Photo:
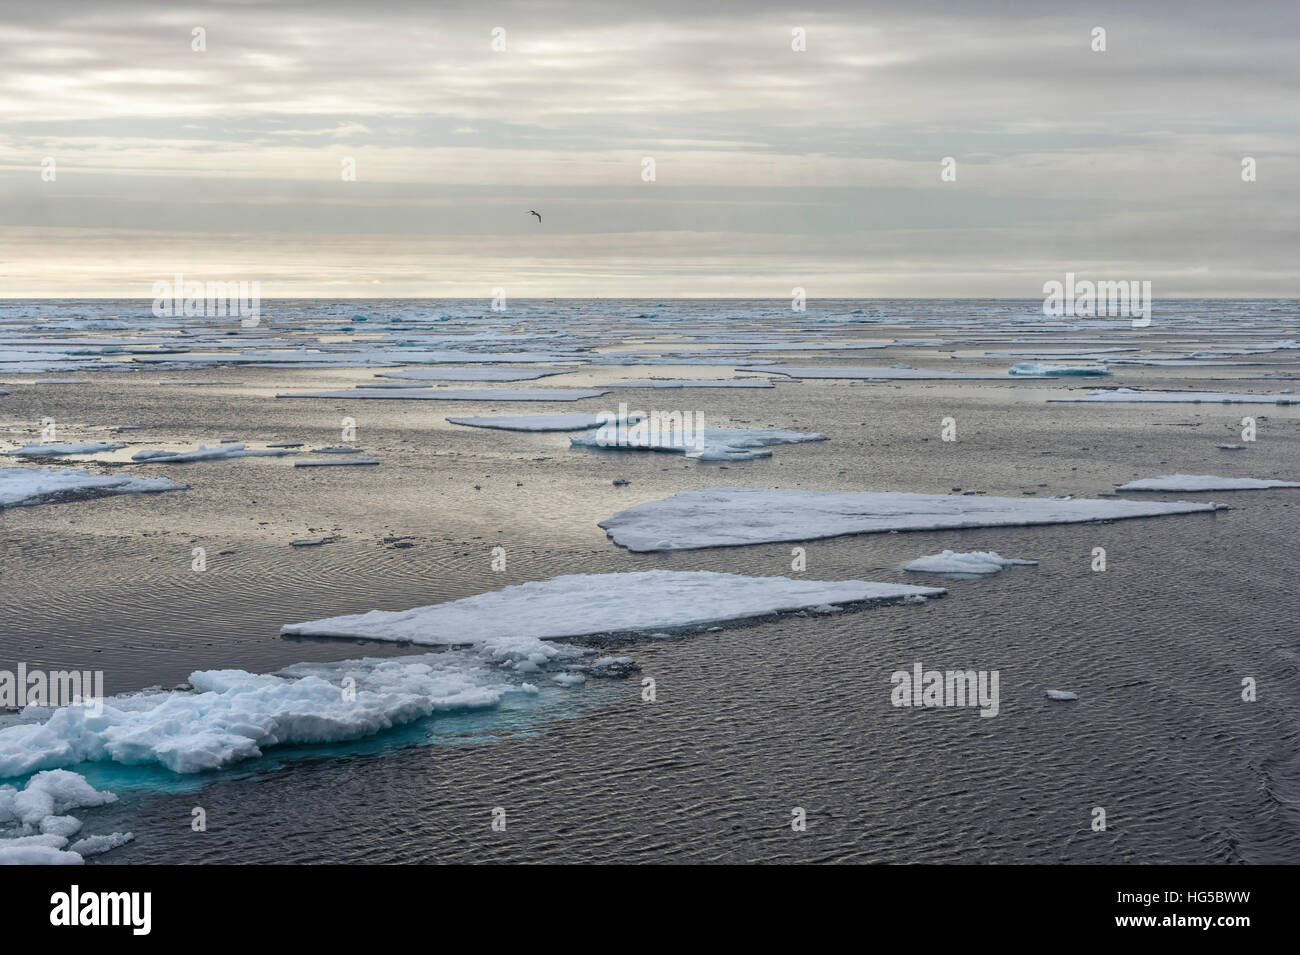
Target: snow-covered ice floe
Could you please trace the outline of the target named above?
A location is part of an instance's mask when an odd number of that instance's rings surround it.
[[[40,470],[21,468],[0,468],[0,508],[43,503],[54,499],[83,498],[126,493],[149,493],[188,489],[187,485],[174,482],[164,477],[146,479],[123,474],[95,475],[85,470]]]
[[[1167,403],[1216,403],[1239,404],[1269,404],[1286,405],[1300,403],[1300,398],[1286,394],[1271,395],[1267,394],[1260,395],[1241,393],[1158,391],[1140,391],[1126,388],[1095,390],[1086,396],[1060,397],[1047,398],[1048,401],[1085,403],[1134,402]]]
[[[308,459],[294,461],[294,467],[358,466],[376,465],[380,463],[377,459],[367,456],[357,456],[355,457],[342,457],[316,460]]]
[[[656,388],[660,389],[705,388],[756,388],[769,389],[775,387],[771,379],[741,378],[732,379],[653,379],[631,380],[607,383],[601,387],[610,388]]]
[[[102,442],[86,443],[31,443],[21,448],[2,452],[10,456],[37,457],[54,457],[70,455],[83,455],[94,454],[124,448],[125,444]]]
[[[145,449],[132,455],[132,460],[137,462],[160,463],[186,463],[199,461],[231,459],[244,457],[267,456],[277,457],[293,454],[293,450],[281,448],[252,449],[243,444],[227,443],[212,448],[201,444],[194,450],[177,452],[171,451]]]
[[[741,371],[758,371],[766,373],[776,373],[792,377],[814,379],[861,379],[882,381],[889,380],[1005,380],[1012,376],[1005,373],[984,373],[877,366],[838,367],[834,366],[795,366],[778,364],[759,368],[740,368]],[[1043,376],[1021,375],[1018,377],[1039,377]]]
[[[572,446],[616,451],[643,450],[682,453],[688,458],[706,461],[739,461],[771,456],[769,446],[826,440],[821,434],[778,429],[702,428],[689,433],[683,430],[652,432],[634,425],[624,428],[611,424],[569,438]]]
[[[1078,499],[1034,499],[890,492],[827,492],[796,490],[719,487],[683,493],[631,507],[599,523],[615,543],[637,552],[677,550],[805,540],[860,533],[1071,523],[1215,511],[1219,505],[1208,503]]]
[[[714,572],[653,570],[638,572],[569,575],[517,585],[465,598],[402,611],[376,611],[289,625],[282,628],[282,634],[400,641],[431,645],[478,643],[509,646],[515,642],[696,627],[818,606],[942,596],[944,589],[874,582],[794,580],[782,577],[754,577]]]
[[[508,382],[532,380],[565,373],[566,369],[516,369],[487,367],[483,368],[445,368],[433,367],[379,373],[377,377],[415,381],[471,381]]]
[[[942,553],[920,557],[906,564],[903,569],[908,571],[963,575],[980,575],[993,574],[1013,566],[1036,566],[1038,561],[1012,558],[1004,558],[995,552],[956,552],[945,549]]]
[[[1155,491],[1178,492],[1218,491],[1300,487],[1300,483],[1266,479],[1222,477],[1209,475],[1171,474],[1136,480],[1117,486],[1118,491]]]
[[[1059,701],[1077,701],[1079,698],[1077,694],[1069,691],[1054,690],[1048,689],[1045,694],[1048,699]]]
[[[587,398],[598,397],[607,393],[603,390],[551,388],[520,389],[404,389],[358,388],[353,390],[288,393],[276,394],[277,398],[377,399],[382,400],[507,401],[575,401]]]
[[[124,844],[134,838],[130,832],[91,836],[71,842],[71,838],[81,830],[82,822],[68,812],[73,809],[96,807],[117,801],[117,796],[110,792],[97,790],[79,774],[60,769],[36,773],[21,787],[0,785],[0,864],[83,864],[85,856],[105,852]]]
[[[1031,362],[1021,362],[1012,366],[1009,370],[1009,374],[1016,376],[1048,376],[1052,377],[1067,376],[1104,376],[1112,374],[1105,364],[1075,365],[1047,364]]]
[[[446,421],[454,424],[472,427],[527,432],[554,432],[590,429],[608,421],[610,416],[606,413],[575,413],[571,414],[512,416],[450,417]]]

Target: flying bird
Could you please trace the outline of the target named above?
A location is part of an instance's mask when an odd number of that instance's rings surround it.
[[[533,215],[537,217],[540,223],[542,220],[541,214],[533,210],[529,210],[527,214]]]

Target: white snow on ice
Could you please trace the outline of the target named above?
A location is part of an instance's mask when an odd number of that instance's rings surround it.
[[[527,389],[404,389],[359,388],[352,390],[287,393],[276,394],[277,398],[377,399],[382,400],[439,400],[462,401],[574,401],[606,394],[605,390],[549,388]]]
[[[1054,397],[1046,400],[1056,402],[1101,403],[1147,402],[1154,403],[1208,403],[1271,404],[1286,405],[1300,403],[1300,398],[1283,395],[1259,395],[1240,393],[1149,391],[1139,391],[1126,388],[1095,390],[1086,396],[1070,397]]]
[[[8,785],[0,786],[0,864],[82,864],[86,855],[106,852],[133,839],[131,833],[115,833],[84,838],[69,846],[69,839],[82,829],[81,821],[68,813],[73,809],[95,807],[115,802],[117,798],[113,793],[97,790],[79,774],[60,769],[37,772],[20,788]]]
[[[3,452],[4,455],[31,457],[77,455],[94,454],[123,448],[126,445],[119,443],[93,442],[91,443],[31,443],[21,448]]]

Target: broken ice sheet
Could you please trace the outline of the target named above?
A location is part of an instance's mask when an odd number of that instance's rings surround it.
[[[1300,487],[1300,483],[1266,479],[1222,477],[1210,475],[1171,474],[1136,480],[1117,486],[1117,491],[1150,491],[1183,492],[1243,490]]]
[[[995,552],[955,552],[951,550],[944,550],[939,554],[923,556],[906,564],[903,569],[909,571],[971,576],[994,574],[1013,566],[1036,566],[1038,561],[1013,558],[1004,558]]]

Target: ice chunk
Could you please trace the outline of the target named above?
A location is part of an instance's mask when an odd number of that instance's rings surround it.
[[[457,389],[368,389],[358,388],[351,391],[329,391],[276,394],[277,398],[379,399],[384,400],[508,401],[575,401],[607,394],[605,390],[549,388],[527,389],[481,389],[477,390]]]
[[[636,426],[624,427],[610,424],[569,438],[572,446],[618,451],[645,450],[684,453],[686,457],[706,461],[724,460],[737,461],[770,456],[767,446],[825,440],[820,434],[779,429],[697,429],[691,432],[679,430],[653,432]]]
[[[1059,701],[1075,701],[1079,699],[1078,695],[1069,691],[1052,690],[1050,689],[1045,692],[1048,699]]]
[[[883,381],[903,380],[1006,380],[1009,376],[1005,373],[983,373],[880,366],[806,366],[772,365],[761,368],[741,368],[740,371],[755,371],[767,373],[776,373],[796,378],[819,379],[863,379]]]
[[[608,413],[575,413],[567,414],[483,417],[447,417],[447,421],[454,424],[473,427],[530,432],[549,432],[583,430],[595,427],[610,419]]]
[[[36,470],[21,468],[0,468],[0,508],[42,503],[56,499],[81,498],[127,493],[148,493],[187,489],[187,485],[177,483],[163,477],[148,479],[121,474],[93,475],[87,470]]]
[[[732,379],[654,379],[632,380],[608,383],[602,386],[608,388],[655,388],[659,389],[706,388],[754,388],[769,389],[775,387],[771,379],[741,378]]]
[[[288,625],[282,628],[282,634],[401,641],[434,645],[530,640],[649,631],[699,626],[778,613],[819,605],[894,600],[908,596],[939,596],[943,589],[853,580],[833,582],[745,576],[713,572],[653,570],[638,572],[570,575],[508,587],[470,597],[401,611],[376,611]]]
[[[1266,479],[1220,477],[1209,475],[1169,474],[1132,481],[1116,487],[1120,491],[1157,491],[1176,492],[1217,491],[1300,487],[1300,483]]]
[[[945,549],[942,553],[918,558],[905,565],[904,569],[910,571],[965,575],[978,575],[993,574],[1012,566],[1036,566],[1038,561],[1002,557],[995,552],[965,552],[959,553]]]
[[[84,856],[95,855],[107,852],[126,844],[134,839],[134,833],[115,832],[107,835],[94,835],[78,840],[68,847],[69,851]]]
[[[77,455],[94,454],[123,448],[126,445],[119,443],[94,442],[92,443],[31,443],[21,448],[2,452],[6,455],[30,457]]]
[[[1107,366],[1101,364],[1083,365],[1072,365],[1046,364],[1030,362],[1021,362],[1012,366],[1009,370],[1009,374],[1016,376],[1102,376],[1111,374]]]
[[[79,774],[62,769],[52,769],[35,773],[21,789],[8,785],[0,786],[0,864],[82,864],[82,849],[104,852],[124,843],[121,834],[83,838],[66,849],[69,838],[81,829],[81,821],[66,813],[73,809],[95,807],[115,802],[117,798],[113,793],[97,790]]]
[[[615,542],[633,551],[661,551],[813,539],[858,533],[1070,523],[1214,511],[1218,506],[1212,503],[1073,499],[1060,500],[881,492],[826,492],[795,490],[719,487],[686,492],[626,509],[599,523]]]
[[[219,460],[258,456],[283,456],[295,453],[290,449],[279,448],[251,449],[245,445],[237,443],[226,443],[213,448],[200,444],[196,450],[179,452],[151,449],[142,450],[131,456],[133,461],[155,463],[185,463],[210,460]]]
[[[1300,398],[1294,398],[1283,395],[1259,395],[1242,393],[1158,391],[1138,391],[1126,388],[1095,390],[1086,396],[1056,397],[1046,400],[1057,402],[1092,403],[1128,402],[1147,403],[1214,403],[1237,404],[1266,404],[1287,405],[1300,403]]]
[[[419,381],[491,381],[508,382],[538,379],[565,373],[565,369],[536,369],[484,368],[447,368],[436,367],[405,370],[381,373],[377,377]]]

